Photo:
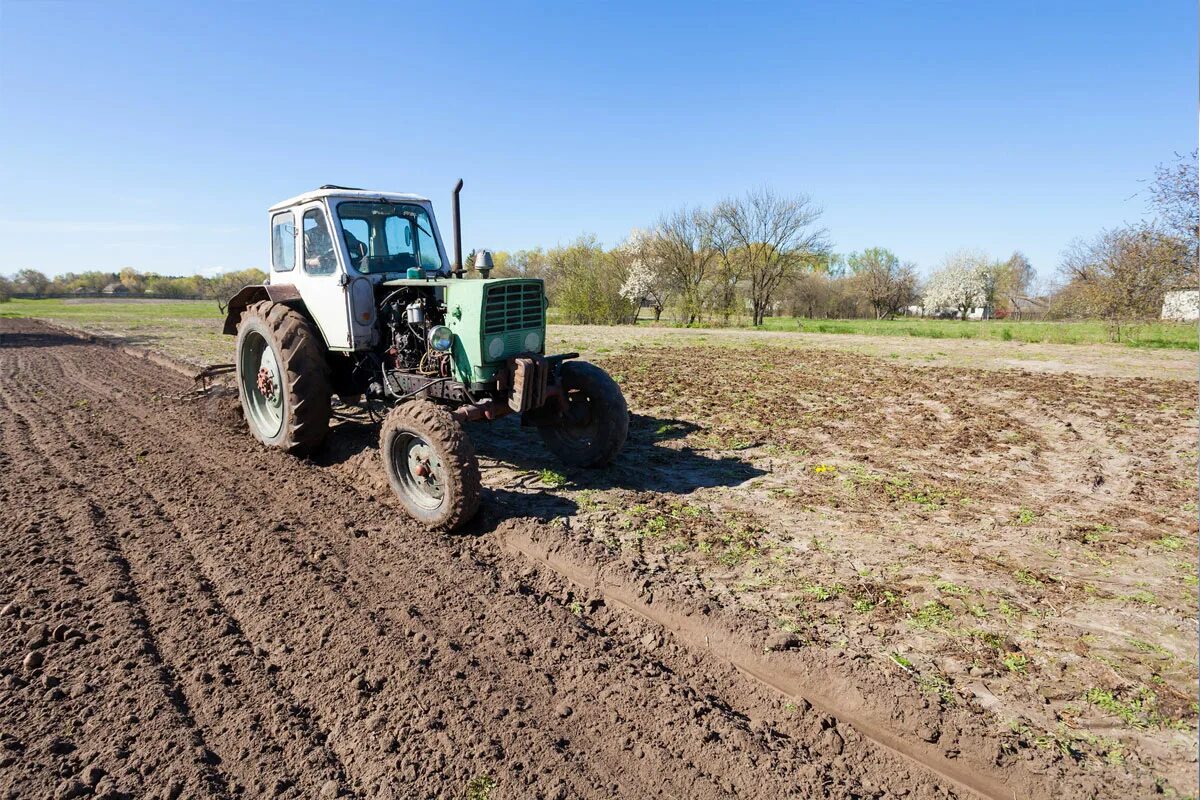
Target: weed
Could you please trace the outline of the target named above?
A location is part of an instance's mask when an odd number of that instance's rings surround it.
[[[1009,671],[1017,673],[1023,673],[1028,665],[1030,660],[1024,654],[1013,652],[1005,654],[1001,660],[1003,664]]]
[[[957,585],[951,582],[939,579],[934,579],[934,585],[941,593],[956,596],[963,596],[969,593],[969,589]]]
[[[551,469],[542,469],[539,474],[540,481],[549,488],[560,488],[566,485],[567,481],[567,477],[563,474]]]
[[[1151,653],[1162,656],[1170,656],[1170,651],[1165,647],[1133,638],[1128,638],[1127,641],[1129,645],[1139,652],[1149,654]]]
[[[1033,586],[1043,586],[1042,581],[1024,569],[1018,569],[1013,574],[1015,580],[1022,585]]]
[[[655,538],[660,536],[667,530],[668,524],[666,518],[661,515],[656,515],[647,521],[638,532],[638,537],[646,537]]]
[[[950,608],[939,601],[926,601],[918,611],[908,617],[909,623],[915,627],[923,629],[929,629],[943,626],[953,620],[954,615]]]
[[[466,796],[467,800],[489,800],[492,791],[497,785],[495,780],[489,776],[478,776],[469,781],[466,788]]]
[[[1116,599],[1131,602],[1141,605],[1146,605],[1153,606],[1157,605],[1157,599],[1154,594],[1146,590],[1139,590],[1130,594],[1120,596]]]
[[[925,691],[937,695],[942,702],[948,705],[954,705],[955,698],[948,680],[942,676],[936,675],[918,675],[916,679],[919,687]]]
[[[1114,692],[1106,689],[1092,688],[1085,692],[1084,699],[1104,711],[1123,720],[1127,725],[1139,729],[1157,727],[1178,729],[1185,726],[1184,722],[1165,717],[1159,712],[1157,695],[1148,686],[1138,686],[1132,693]]]
[[[904,656],[897,652],[892,652],[890,655],[891,660],[903,669],[911,671],[913,668],[912,662]]]
[[[801,591],[819,602],[827,601],[836,598],[841,592],[843,587],[839,585],[835,585],[827,587],[820,584],[807,583],[802,587]]]
[[[865,599],[860,599],[853,602],[852,609],[859,614],[866,614],[874,610],[875,604],[869,600]]]
[[[1165,535],[1151,545],[1156,549],[1172,552],[1180,550],[1186,544],[1185,540],[1180,537],[1169,535]]]
[[[1020,525],[1028,525],[1034,522],[1037,516],[1035,512],[1028,508],[1022,507],[1019,512],[1016,518],[1016,523]]]

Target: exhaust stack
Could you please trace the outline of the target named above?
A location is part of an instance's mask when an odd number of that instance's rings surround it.
[[[462,258],[462,234],[460,204],[459,195],[463,187],[463,180],[459,179],[455,185],[452,194],[452,210],[455,234],[454,247],[454,268],[451,272],[461,279],[464,273]]]

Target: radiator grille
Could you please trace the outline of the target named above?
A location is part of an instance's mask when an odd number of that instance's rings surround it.
[[[484,314],[484,334],[502,333],[517,330],[542,327],[544,310],[542,285],[538,282],[502,284],[488,288]]]

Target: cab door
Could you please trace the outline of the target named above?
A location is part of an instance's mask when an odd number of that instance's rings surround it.
[[[295,271],[294,281],[309,312],[319,327],[327,345],[332,350],[352,350],[348,285],[349,279],[340,254],[341,237],[323,202],[317,201],[299,207],[300,227],[300,268]]]

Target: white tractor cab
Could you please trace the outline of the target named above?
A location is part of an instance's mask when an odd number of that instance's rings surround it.
[[[348,351],[367,349],[377,343],[375,286],[387,280],[407,277],[409,269],[419,269],[425,275],[449,276],[450,268],[430,200],[418,195],[368,191],[328,185],[280,202],[270,208],[271,254],[270,287],[293,286],[300,293],[329,350]]]
[[[484,250],[475,263],[480,279],[464,279],[459,204],[460,180],[452,195],[455,226],[454,264],[448,260],[430,201],[420,196],[328,185],[278,203],[269,209],[271,275],[264,285],[244,287],[227,304],[224,333],[237,336],[237,363],[224,368],[236,372],[244,416],[251,433],[264,444],[302,455],[322,443],[329,427],[332,395],[374,418],[384,415],[380,447],[390,484],[409,514],[432,527],[453,528],[468,519],[479,506],[479,466],[461,423],[519,413],[523,425],[536,426],[548,449],[569,466],[601,467],[616,457],[628,434],[628,411],[619,387],[601,368],[576,360],[578,353],[545,354],[545,295],[542,280],[520,277],[490,279],[491,255]]]

